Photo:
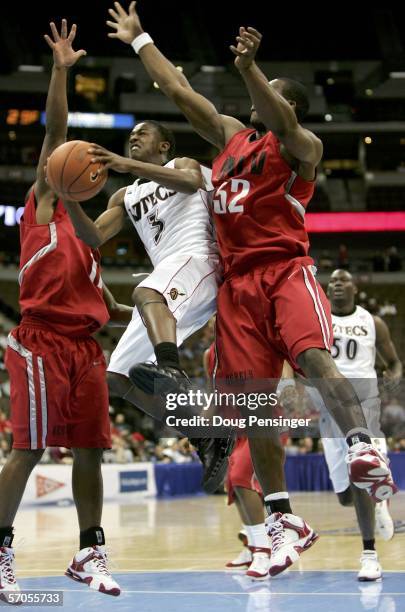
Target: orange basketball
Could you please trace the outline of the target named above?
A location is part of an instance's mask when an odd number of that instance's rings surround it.
[[[91,162],[92,157],[88,152],[91,143],[79,140],[75,140],[64,143],[54,150],[47,162],[47,181],[51,188],[63,199],[67,199],[81,201],[87,200],[95,196],[103,187],[107,179],[107,172],[100,175],[96,172],[102,167],[102,164]]]

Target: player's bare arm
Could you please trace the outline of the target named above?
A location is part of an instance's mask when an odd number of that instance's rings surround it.
[[[262,36],[257,30],[251,27],[246,28],[241,27],[236,38],[237,46],[232,45],[230,48],[236,57],[234,62],[246,85],[254,107],[261,121],[269,131],[273,132],[285,146],[288,153],[301,163],[306,164],[315,169],[321,159],[323,149],[322,142],[311,132],[300,125],[292,106],[276,89],[270,86],[267,78],[254,61],[261,42]]]
[[[142,47],[138,54],[152,80],[158,84],[163,93],[177,105],[197,132],[205,139],[220,149],[224,147],[228,140],[237,132],[244,129],[244,125],[234,118],[219,114],[214,105],[207,99],[192,89],[186,77],[180,72],[175,67],[159,50],[155,44],[151,43]],[[107,25],[114,30],[107,35],[111,38],[116,38],[127,44],[131,44],[134,39],[144,32],[138,15],[135,8],[136,2],[131,2],[127,13],[118,2],[114,2],[114,9],[108,9],[112,20],[107,21]]]
[[[45,40],[53,52],[53,66],[46,104],[46,132],[37,168],[36,184],[34,188],[37,201],[37,223],[48,223],[52,217],[55,196],[46,181],[45,168],[46,161],[55,148],[66,141],[68,112],[67,97],[67,75],[68,69],[87,53],[82,49],[75,52],[72,46],[76,35],[77,27],[73,24],[69,33],[67,22],[64,18],[61,24],[60,34],[52,21],[50,27],[52,36],[44,35]]]
[[[175,163],[175,168],[168,168],[151,163],[148,163],[120,156],[96,144],[93,144],[89,151],[93,156],[92,161],[103,164],[103,171],[110,169],[120,173],[126,173],[151,180],[169,189],[182,193],[191,194],[204,187],[204,182],[199,163],[195,160],[188,158],[176,158]]]
[[[133,311],[133,307],[124,304],[118,303],[111,292],[103,282],[103,295],[106,306],[110,316],[110,321],[106,324],[111,327],[126,327],[130,322],[132,318]]]
[[[80,204],[75,201],[68,201],[64,200],[64,205],[70,217],[78,237],[89,246],[92,248],[98,248],[118,233],[124,227],[125,217],[124,199],[126,187],[120,189],[112,195],[108,203],[107,209],[94,221],[87,215]]]
[[[386,365],[383,375],[385,384],[388,389],[394,391],[398,386],[402,378],[403,370],[402,364],[398,356],[394,345],[392,341],[389,329],[385,322],[380,317],[374,316],[375,327],[376,331],[376,350]]]

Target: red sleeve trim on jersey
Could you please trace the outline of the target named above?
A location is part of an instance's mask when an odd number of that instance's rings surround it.
[[[24,265],[21,269],[18,278],[19,285],[21,286],[26,270],[39,260],[41,258],[50,252],[56,249],[57,245],[57,233],[56,226],[55,222],[49,223],[50,238],[50,242],[34,254]]]
[[[271,134],[275,140],[276,144],[277,151],[281,160],[283,161],[286,167],[290,169],[291,173],[292,172],[294,171],[282,155],[280,149],[281,142],[270,132],[267,134]],[[309,180],[305,179],[296,173],[295,172],[297,181],[301,182],[305,185],[312,185],[316,183],[317,177],[317,171],[315,168],[315,176],[313,180]]]
[[[291,171],[291,175],[285,187],[285,193],[284,195],[287,200],[295,209],[302,218],[303,220],[305,217],[305,207],[293,196],[292,196],[290,192],[295,181],[299,177],[295,171]]]

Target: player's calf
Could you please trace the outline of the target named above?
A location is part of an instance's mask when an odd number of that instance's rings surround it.
[[[353,497],[352,492],[350,486],[345,490],[337,493],[337,496],[340,504],[345,507],[349,507],[354,505]]]

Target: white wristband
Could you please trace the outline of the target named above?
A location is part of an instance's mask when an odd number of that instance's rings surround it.
[[[139,54],[139,51],[146,45],[154,42],[150,35],[145,32],[135,37],[136,38],[132,41],[131,45],[136,53]]]

